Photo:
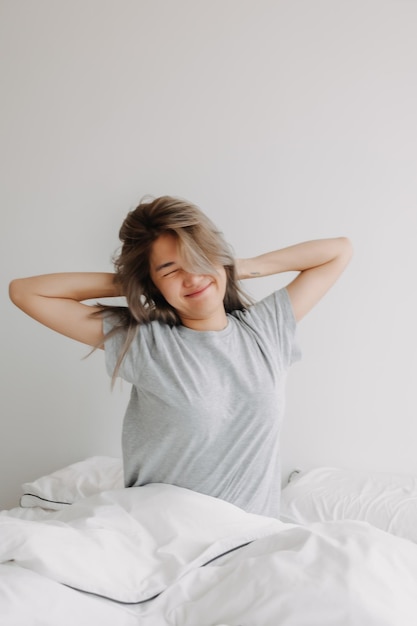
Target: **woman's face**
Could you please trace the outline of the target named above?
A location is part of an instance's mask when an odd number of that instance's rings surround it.
[[[184,269],[177,239],[173,234],[163,234],[153,243],[150,261],[151,277],[154,284],[168,302],[176,311],[184,325],[195,330],[222,330],[227,324],[227,320],[223,302],[226,288],[226,273],[224,267],[219,266],[217,275],[191,273]]]

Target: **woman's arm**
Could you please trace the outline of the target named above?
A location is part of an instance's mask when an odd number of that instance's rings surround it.
[[[309,241],[247,259],[237,260],[236,265],[238,277],[242,279],[264,276],[290,271],[300,271],[298,275],[287,287],[296,319],[301,320],[323,296],[335,282],[347,265],[352,255],[352,246],[350,240],[344,236],[339,238],[325,239]]]
[[[85,300],[117,296],[121,295],[119,286],[115,283],[113,274],[107,273],[83,273],[67,273],[49,274],[25,278],[15,279],[10,283],[9,290],[10,297],[14,304],[30,316],[46,326],[62,334],[91,346],[98,346],[103,339],[102,321],[101,316],[91,316],[93,312],[98,311],[99,307],[81,303]]]

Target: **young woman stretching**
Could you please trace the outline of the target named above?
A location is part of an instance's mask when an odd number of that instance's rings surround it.
[[[284,388],[287,369],[299,356],[294,337],[297,322],[313,307],[334,283],[349,261],[352,251],[350,241],[344,237],[310,241],[247,259],[235,260],[226,242],[207,216],[192,204],[176,198],[167,196],[143,201],[127,215],[120,230],[121,251],[115,262],[115,273],[75,273],[51,274],[13,280],[10,285],[10,297],[17,306],[38,321],[56,331],[90,346],[104,348],[108,372],[114,379],[119,376],[131,384],[131,395],[124,419],[122,443],[126,487],[158,482],[174,484],[229,501],[249,512],[271,516],[279,515],[280,475],[279,441],[284,405]],[[240,289],[238,280],[289,271],[300,272],[291,283],[256,303],[251,303]],[[85,300],[125,295],[127,307],[84,304]]]

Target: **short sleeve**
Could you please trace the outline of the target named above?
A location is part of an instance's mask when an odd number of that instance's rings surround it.
[[[251,319],[251,323],[255,325],[265,335],[271,346],[275,344],[279,352],[280,360],[284,368],[288,367],[297,361],[301,359],[301,352],[297,340],[297,324],[289,295],[286,288],[282,288],[258,302],[248,309],[248,314]]]
[[[104,345],[106,370],[109,376],[113,376],[118,359],[123,349],[126,339],[126,330],[122,328],[105,340]],[[134,340],[129,348],[128,352],[123,359],[117,376],[133,384],[137,378],[137,365],[139,361],[137,342]],[[103,330],[105,335],[114,329],[118,321],[117,316],[111,315],[103,315]]]
[[[301,359],[302,354],[298,343],[297,334],[297,323],[290,298],[286,288],[283,288],[271,295],[275,296],[275,304],[277,311],[278,331],[281,344],[285,349],[287,361],[287,365],[291,365]]]

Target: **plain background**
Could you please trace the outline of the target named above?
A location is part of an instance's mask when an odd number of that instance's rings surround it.
[[[22,483],[86,457],[101,454],[119,456],[121,425],[129,388],[118,384],[112,393],[101,351],[85,359],[89,349],[40,326],[8,302],[7,285],[13,277],[59,271],[111,271],[120,223],[143,195],[176,195],[194,201],[216,222],[239,256],[250,256],[307,239],[343,235],[352,238],[356,255],[337,285],[298,327],[303,360],[291,369],[288,379],[287,412],[282,441],[284,475],[292,469],[324,465],[417,473],[415,274],[417,267],[417,3],[409,0],[73,0],[4,0],[0,1],[1,115],[1,387],[0,506],[16,505]],[[290,275],[245,282],[247,288],[257,299],[289,281]]]

